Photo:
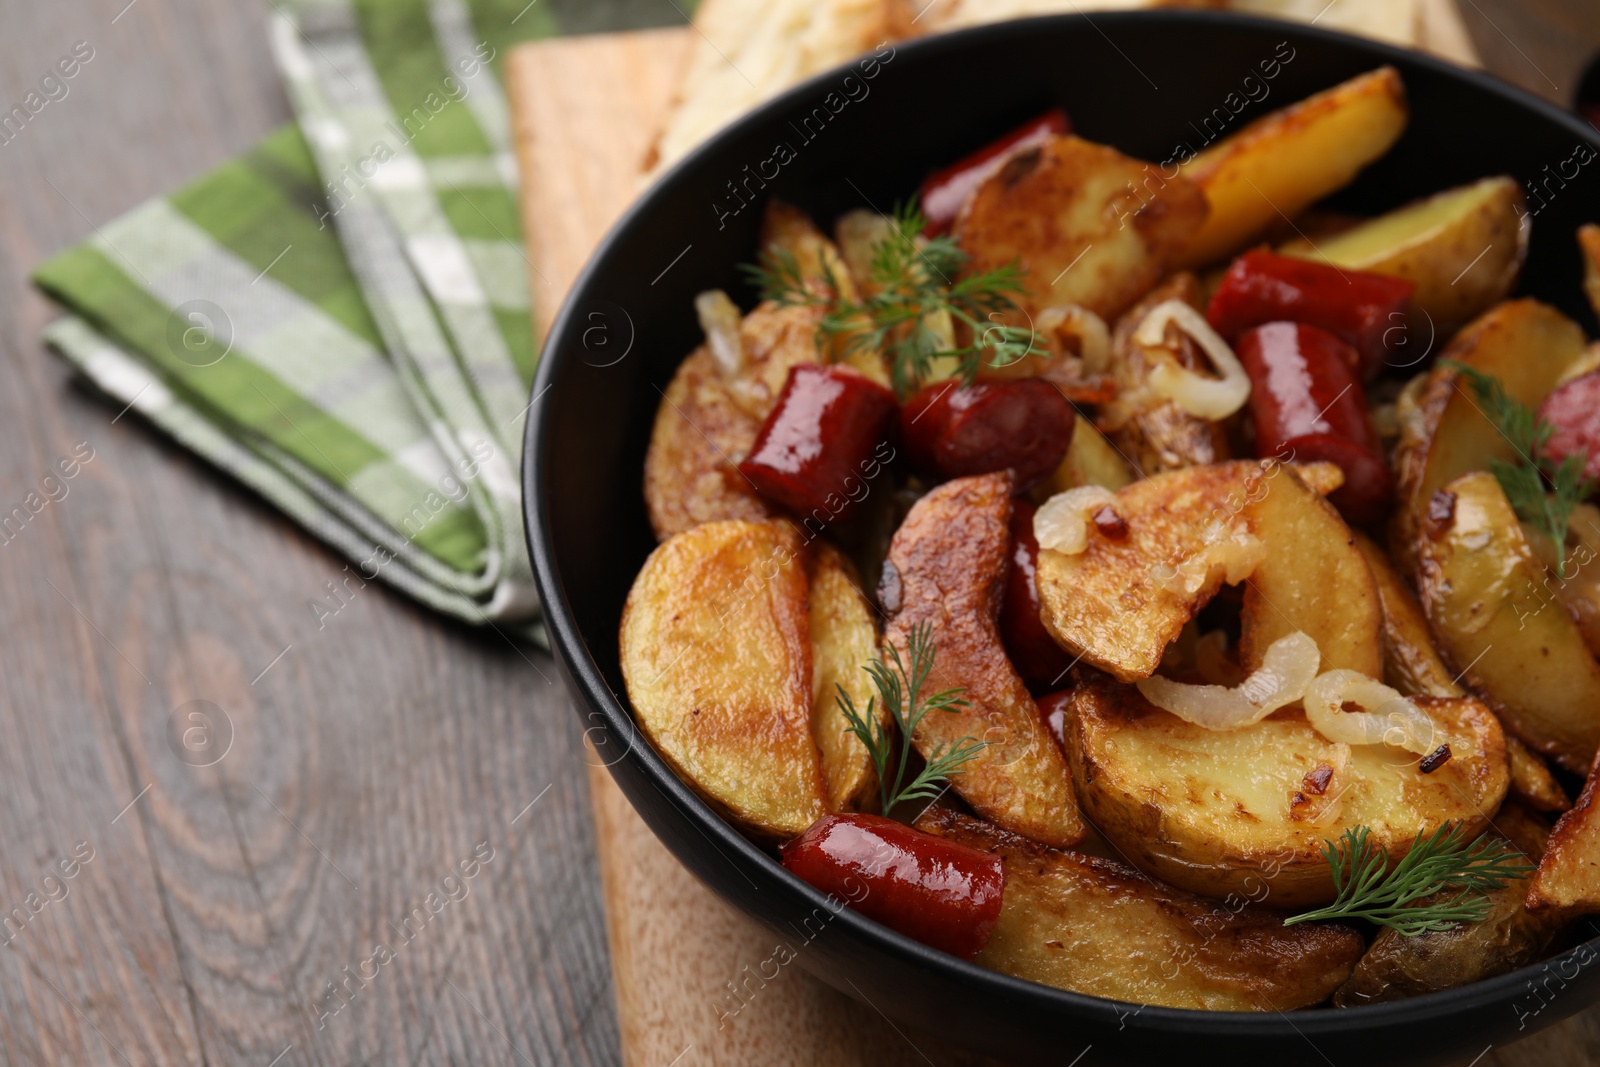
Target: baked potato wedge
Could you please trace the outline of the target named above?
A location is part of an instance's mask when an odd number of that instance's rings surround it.
[[[828,810],[828,792],[812,730],[813,687],[804,548],[800,536],[786,520],[709,522],[665,541],[648,557],[626,599],[620,627],[621,667],[640,729],[679,776],[726,817],[759,838],[782,839],[798,835]]]
[[[1142,476],[1220,461],[1230,457],[1226,425],[1191,414],[1169,398],[1149,389],[1149,380],[1159,358],[1134,341],[1134,334],[1151,308],[1172,299],[1181,300],[1203,311],[1200,286],[1193,273],[1181,272],[1170,277],[1145,296],[1117,322],[1112,332],[1111,371],[1119,396],[1100,410],[1096,420],[1114,445]],[[1183,368],[1201,373],[1211,373],[1209,361],[1193,342],[1173,326],[1168,328],[1169,354]]]
[[[1246,674],[1257,669],[1268,646],[1297,630],[1310,635],[1322,653],[1322,670],[1349,668],[1371,677],[1381,676],[1383,659],[1383,618],[1378,588],[1352,533],[1335,508],[1307,486],[1296,471],[1277,464],[1265,472],[1264,490],[1246,505],[1245,514],[1255,534],[1266,547],[1266,554],[1244,584],[1240,660]]]
[[[1445,484],[1428,520],[1428,530],[1419,539],[1419,597],[1442,652],[1462,673],[1469,688],[1483,697],[1509,730],[1535,750],[1576,774],[1587,770],[1600,744],[1600,669],[1567,612],[1536,597],[1546,573],[1530,549],[1505,494],[1492,474],[1478,470]]]
[[[1596,315],[1600,317],[1600,226],[1593,224],[1586,224],[1578,228],[1577,238],[1584,264],[1584,290],[1591,306],[1595,311]]]
[[[1040,503],[1051,495],[1084,485],[1098,485],[1115,491],[1131,483],[1135,478],[1120,453],[1090,420],[1079,414],[1076,418],[1074,432],[1066,454],[1050,478],[1033,492]]]
[[[1460,986],[1508,972],[1541,959],[1565,923],[1560,915],[1530,913],[1523,904],[1529,880],[1523,877],[1487,894],[1491,908],[1484,920],[1407,937],[1390,928],[1379,932],[1349,979],[1333,997],[1336,1008],[1401,999]],[[1496,817],[1490,833],[1508,843],[1534,865],[1544,853],[1547,827],[1515,805],[1506,805]],[[1414,906],[1423,907],[1455,894],[1454,889],[1418,901]]]
[[[1537,869],[1528,886],[1526,906],[1534,912],[1564,912],[1570,915],[1600,911],[1600,810],[1596,806],[1596,794],[1600,787],[1600,775],[1591,769],[1584,786],[1572,807],[1557,820]]]
[[[1059,645],[1083,661],[1126,682],[1151,675],[1188,620],[1213,597],[1225,579],[1236,582],[1253,571],[1266,551],[1244,513],[1251,495],[1263,493],[1267,476],[1256,462],[1237,461],[1163,473],[1133,483],[1118,491],[1115,509],[1127,526],[1127,535],[1119,540],[1091,534],[1086,550],[1074,555],[1041,548],[1036,575],[1043,622]]]
[[[1442,192],[1353,227],[1338,235],[1313,241],[1301,238],[1283,245],[1281,252],[1342,267],[1377,272],[1414,282],[1413,304],[1428,316],[1435,337],[1445,338],[1505,297],[1516,281],[1526,254],[1531,227],[1520,185],[1512,178],[1501,175]]]
[[[1352,972],[1365,941],[1355,929],[1336,924],[1283,927],[1280,916],[1239,903],[1228,907],[1161,884],[1122,863],[1042,846],[966,816],[935,806],[918,819],[918,829],[1001,856],[1006,876],[1005,896],[997,927],[975,961],[991,969],[1050,986],[1131,1003],[1224,1011],[1270,1011],[1312,1006],[1324,1000]]]
[[[1502,732],[1493,714],[1474,698],[1412,697],[1433,722],[1436,740],[1450,746],[1451,759],[1425,775],[1414,755],[1385,745],[1350,746],[1326,741],[1297,711],[1283,711],[1248,727],[1221,732],[1194,725],[1149,704],[1136,688],[1097,675],[1085,678],[1072,699],[1067,749],[1079,801],[1091,823],[1133,864],[1153,876],[1190,891],[1222,899],[1232,894],[1277,908],[1313,907],[1330,902],[1334,891],[1322,845],[1347,826],[1362,822],[1394,861],[1407,852],[1419,830],[1428,835],[1446,822],[1461,821],[1472,835],[1486,826],[1508,789],[1508,767]]]
[[[1290,218],[1349,183],[1361,169],[1386,152],[1405,128],[1409,114],[1402,80],[1392,67],[1381,67],[1265,116],[1180,164],[1180,174],[1200,186],[1211,210],[1175,265],[1192,268],[1207,265],[1241,249],[1278,222]]]
[[[863,666],[877,656],[879,646],[875,612],[858,585],[854,569],[845,556],[830,544],[819,540],[811,544],[807,564],[809,635],[812,653],[812,733],[819,750],[831,811],[856,811],[876,804],[877,776],[866,748],[852,732],[837,698],[840,687],[848,694],[858,709],[865,709],[875,690]],[[891,724],[889,709],[875,704],[874,711],[887,731]]]
[[[1435,494],[1445,483],[1470,471],[1487,469],[1490,459],[1516,460],[1509,444],[1486,415],[1472,389],[1456,372],[1441,364],[1430,371],[1413,402],[1403,407],[1400,439],[1393,456],[1399,497],[1390,541],[1404,570],[1413,570],[1422,515]],[[1529,299],[1503,302],[1460,331],[1440,358],[1458,361],[1499,379],[1510,397],[1535,410],[1570,366],[1584,356],[1584,336],[1579,326],[1551,306]]]
[[[1523,523],[1523,532],[1536,558],[1547,570],[1549,577],[1541,587],[1529,592],[1531,596],[1546,603],[1557,600],[1573,620],[1590,651],[1600,657],[1600,509],[1584,502],[1573,507],[1569,517],[1566,542],[1559,551],[1544,533],[1528,523]],[[1566,577],[1558,580],[1554,576],[1564,562]]]
[[[1379,546],[1357,530],[1355,543],[1369,567],[1379,593],[1383,618],[1383,681],[1405,696],[1422,695],[1457,697],[1465,693],[1434,647],[1426,618],[1414,595]]]
[[[971,195],[954,225],[954,235],[971,258],[966,270],[972,275],[1018,263],[1024,272],[1024,291],[1017,304],[1031,316],[1052,305],[1077,304],[1107,319],[1127,309],[1166,272],[1176,254],[1188,245],[1206,216],[1206,199],[1195,185],[1178,174],[1164,180],[1151,165],[1074,136],[1054,136],[1036,148],[1017,153]]]
[[[1002,827],[1050,845],[1069,848],[1085,835],[1061,750],[1048,732],[1027,688],[1011,664],[1000,639],[997,620],[1009,560],[1012,480],[1009,472],[953,479],[916,502],[893,538],[878,595],[887,616],[884,639],[909,664],[909,638],[914,627],[929,626],[936,655],[926,689],[930,693],[961,686],[968,707],[927,715],[912,741],[924,758],[939,747],[970,738],[988,743],[953,779],[953,789],[979,814]]]
[[[1571,804],[1565,790],[1551,772],[1546,762],[1513,735],[1508,733],[1506,737],[1511,782],[1510,795],[1533,812],[1558,813],[1568,810]]]

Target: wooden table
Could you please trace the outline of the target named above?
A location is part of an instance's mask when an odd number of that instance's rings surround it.
[[[53,310],[25,284],[31,267],[132,207],[240,151],[289,115],[263,33],[268,5],[207,0],[0,1],[0,104],[9,109],[78,40],[95,48],[93,61],[0,155],[0,351],[9,384],[0,398],[0,514],[36,493],[58,495],[0,548],[0,942],[0,1063],[325,1065],[416,1063],[528,1064],[615,1063],[618,1044],[580,733],[548,657],[438,618],[374,584],[321,626],[311,607],[344,562],[236,486],[74,383],[37,341]],[[1486,57],[1505,52],[1568,92],[1577,62],[1570,34],[1528,31],[1529,5],[1509,0],[1465,0],[1469,25]],[[1600,1011],[1540,1038],[1486,1055],[1481,1064],[1563,1066],[1600,1060]],[[672,20],[671,0],[555,1],[574,28]],[[221,757],[206,767],[179,758],[173,732],[209,728]],[[93,453],[70,482],[44,482],[60,459]],[[1564,24],[1595,1],[1545,3]],[[366,962],[380,941],[394,952],[375,972]]]

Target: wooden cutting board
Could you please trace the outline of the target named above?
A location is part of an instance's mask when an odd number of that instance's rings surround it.
[[[974,1065],[989,1062],[945,1049],[933,1039],[898,1027],[872,1008],[843,996],[792,965],[763,983],[748,981],[774,953],[776,938],[717,899],[666,852],[594,758],[590,781],[624,1060],[628,1067],[759,1067]],[[638,170],[693,40],[692,29],[673,29],[559,39],[525,44],[509,54],[506,70],[522,177],[522,207],[540,324],[548,323],[591,250],[639,189]],[[1592,1011],[1513,1048],[1486,1050],[1472,1067],[1574,1067],[1595,1062]],[[1477,62],[1450,0],[1427,0],[1420,26],[1432,49],[1459,62]],[[1064,1066],[1080,1051],[1064,1038]],[[750,991],[734,999],[734,983]]]

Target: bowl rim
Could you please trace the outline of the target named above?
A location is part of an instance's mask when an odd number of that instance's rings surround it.
[[[1600,956],[1600,934],[1519,969],[1462,986],[1390,1002],[1324,1010],[1241,1012],[1145,1005],[1056,988],[989,969],[926,946],[837,903],[790,872],[726,821],[677,776],[637,729],[629,709],[606,682],[579,631],[556,563],[549,520],[541,496],[554,450],[546,444],[551,404],[534,406],[524,432],[522,484],[525,531],[552,652],[564,660],[574,687],[612,735],[629,738],[626,752],[604,766],[608,769],[629,759],[695,829],[736,865],[754,864],[810,908],[825,908],[857,938],[903,963],[943,973],[956,982],[984,985],[1022,1007],[1047,1005],[1098,1022],[1152,1031],[1214,1037],[1288,1038],[1342,1033],[1361,1026],[1402,1026],[1491,1007],[1503,1008],[1538,975],[1587,953],[1576,965],[1581,972]],[[1327,43],[1366,52],[1377,63],[1402,62],[1478,88],[1537,114],[1600,150],[1600,131],[1565,109],[1483,71],[1465,68],[1427,53],[1313,25],[1236,12],[1189,9],[1159,9],[1033,16],[983,25],[892,43],[897,56],[936,57],[979,44],[1050,31],[1061,26],[1192,25],[1209,32],[1234,27],[1289,34],[1298,42]],[[813,76],[773,96],[719,130],[659,175],[614,222],[575,278],[542,344],[531,394],[536,399],[552,388],[567,336],[575,329],[577,299],[597,281],[600,261],[633,232],[648,226],[660,194],[685,182],[700,160],[830,85],[853,64],[854,60]],[[1550,1023],[1586,1006],[1579,997],[1569,1010],[1550,1014]]]

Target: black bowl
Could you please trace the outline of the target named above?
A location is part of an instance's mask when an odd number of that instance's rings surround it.
[[[1371,213],[1482,176],[1510,172],[1529,185],[1534,234],[1520,288],[1595,326],[1582,296],[1573,229],[1600,206],[1600,165],[1574,165],[1575,148],[1600,144],[1591,127],[1524,92],[1426,57],[1314,28],[1237,16],[1171,12],[1052,17],[997,25],[882,49],[875,68],[847,67],[811,80],[732,125],[668,173],[617,224],[581,275],[548,337],[533,393],[541,397],[527,432],[524,480],[530,545],[553,642],[591,740],[632,803],[672,853],[718,894],[792,943],[804,968],[903,1024],[1006,1058],[1039,1063],[1260,1062],[1324,1064],[1433,1064],[1470,1056],[1576,1012],[1600,996],[1595,941],[1516,973],[1397,1003],[1343,1010],[1245,1014],[1139,1007],[1032,984],[953,959],[830,903],[716,816],[634,731],[619,667],[617,622],[631,581],[653,545],[641,495],[643,459],[660,391],[701,336],[690,300],[701,290],[720,286],[748,307],[754,299],[735,266],[752,258],[762,201],[780,195],[825,221],[858,205],[886,210],[931,171],[1054,103],[1066,106],[1080,134],[1157,163],[1289,102],[1387,62],[1402,73],[1414,113],[1404,138],[1336,201],[1344,209]]]

